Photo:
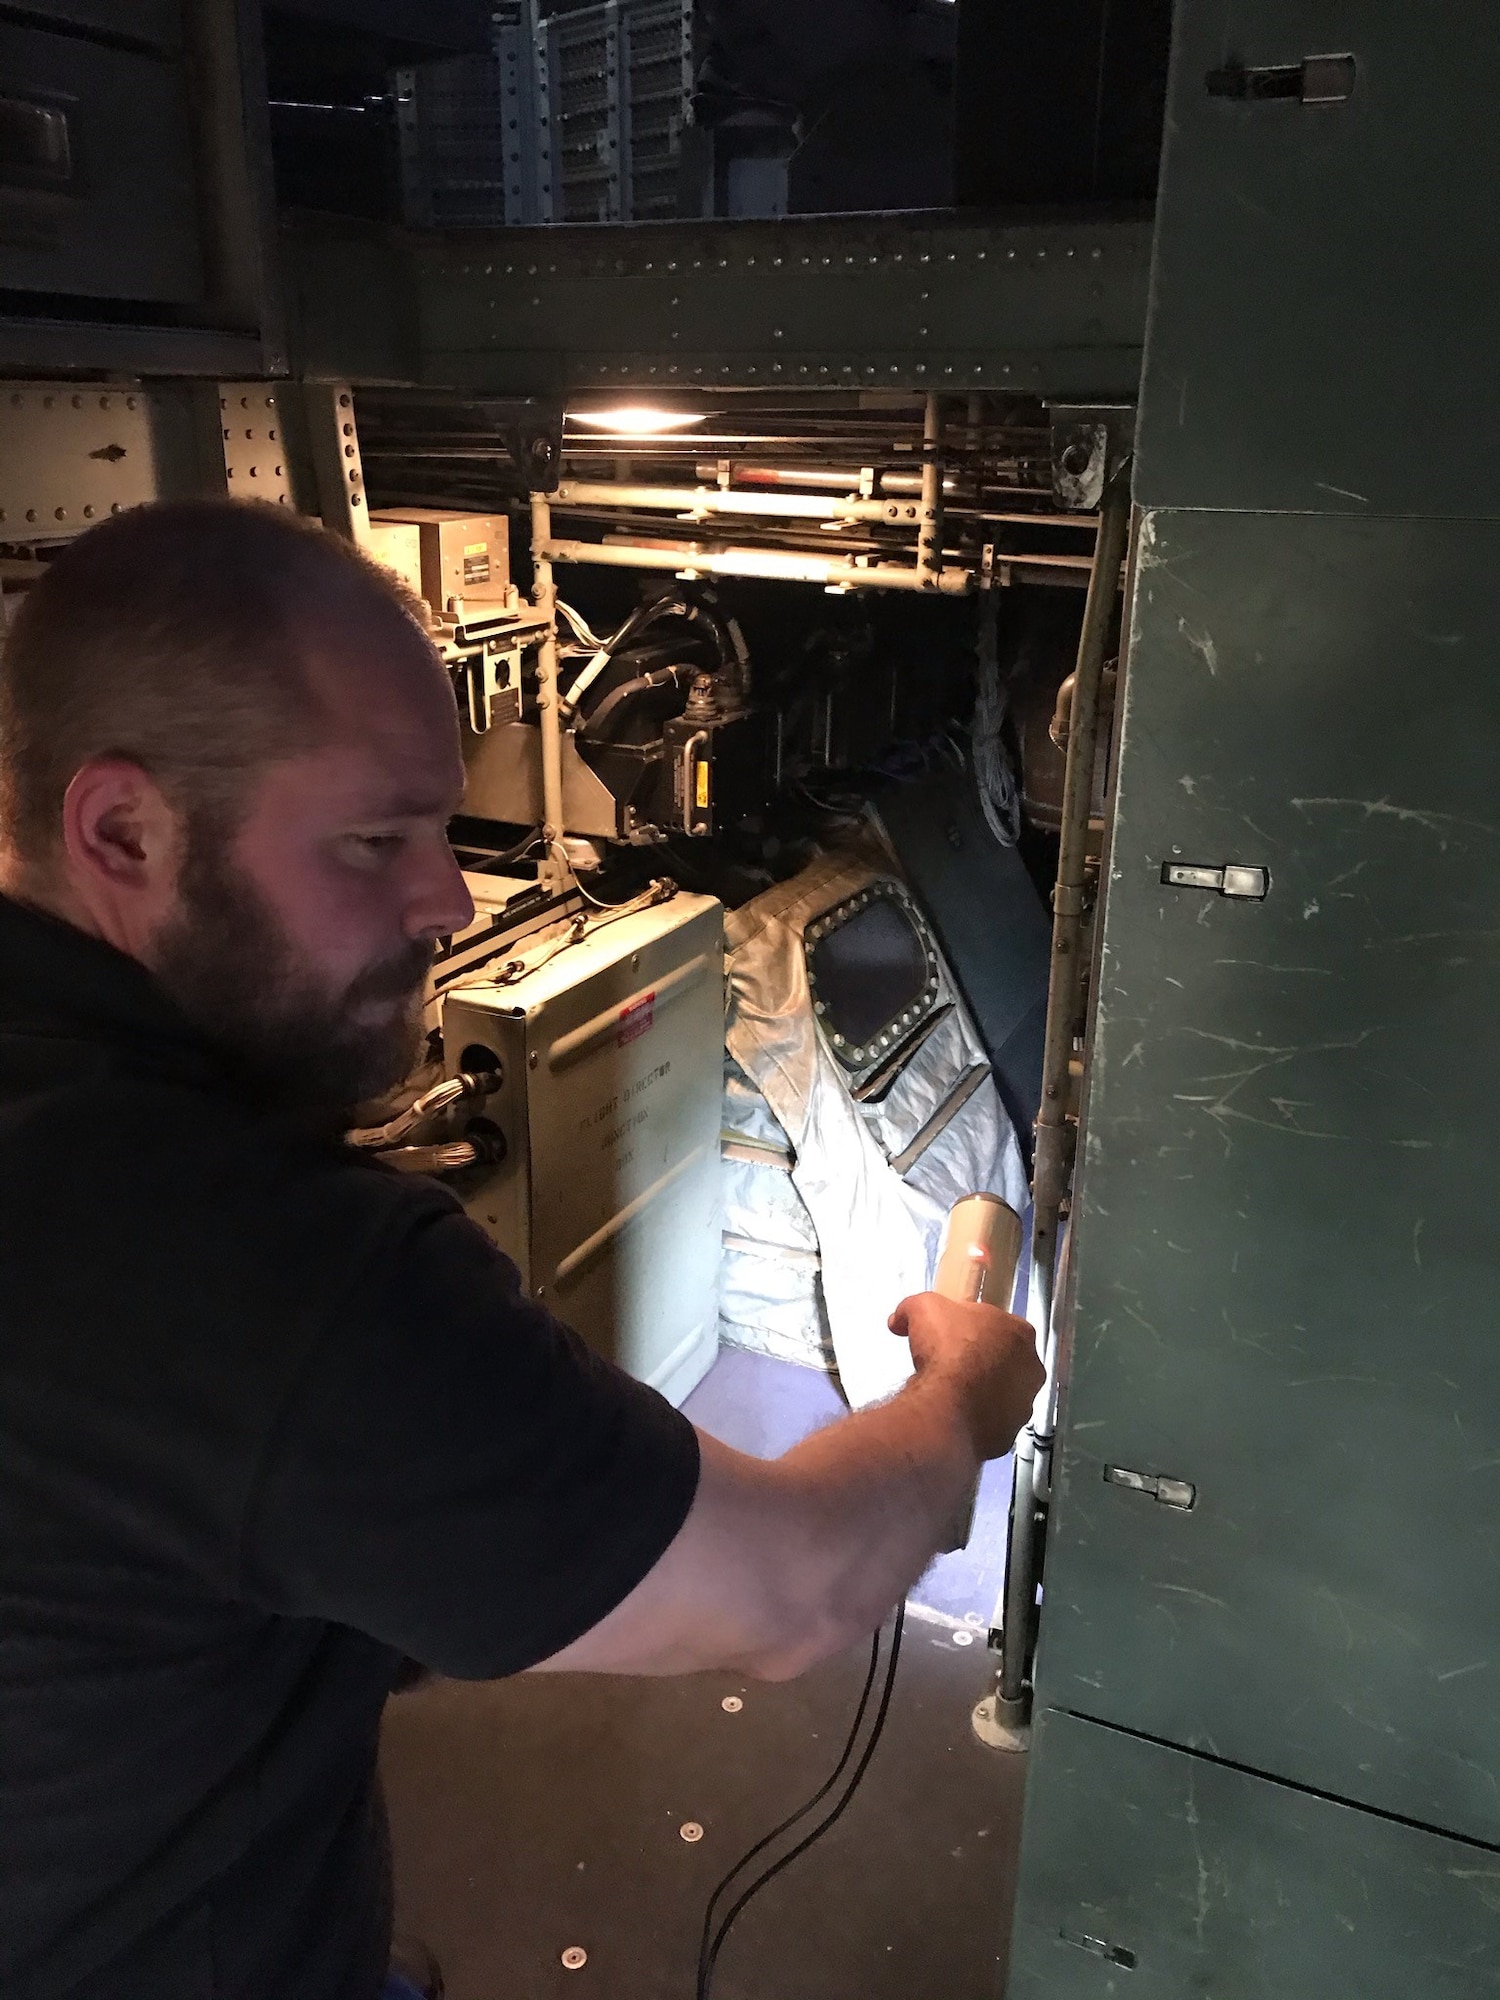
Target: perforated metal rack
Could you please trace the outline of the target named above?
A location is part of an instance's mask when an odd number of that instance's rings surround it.
[[[575,223],[666,218],[677,213],[678,166],[683,129],[690,123],[694,65],[693,0],[605,0],[605,4],[553,15],[536,23],[533,33],[535,89],[540,143],[539,199],[542,221]]]
[[[487,226],[532,220],[519,203],[511,205],[503,64],[498,55],[457,55],[398,70],[394,77],[405,219],[414,226]]]

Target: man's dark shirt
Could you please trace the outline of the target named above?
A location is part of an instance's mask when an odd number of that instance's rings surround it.
[[[504,1676],[550,1655],[598,1621],[646,1574],[686,1517],[699,1466],[691,1426],[520,1296],[516,1273],[437,1184],[405,1179],[256,1111],[136,962],[67,926],[0,898],[0,1993],[7,2000],[370,2000],[384,1972],[381,1848],[374,1771],[380,1711],[403,1655],[456,1677]]]

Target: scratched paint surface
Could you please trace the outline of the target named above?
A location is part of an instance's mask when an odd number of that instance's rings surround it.
[[[1380,1810],[1500,1844],[1500,1252],[1495,997],[1500,978],[1500,527],[1187,513],[1147,517],[1135,602],[1076,1255],[1078,1308],[1038,1667],[1041,1699]],[[1265,866],[1271,889],[1263,904],[1161,886],[1163,862]],[[1104,1480],[1109,1464],[1193,1482],[1198,1503],[1181,1513]]]
[[[1176,2000],[1479,2000],[1500,1991],[1500,1854],[1406,1826],[1063,1714],[1049,1713],[1037,1725],[1021,1862],[1026,1920],[1013,1947],[1007,2000]]]

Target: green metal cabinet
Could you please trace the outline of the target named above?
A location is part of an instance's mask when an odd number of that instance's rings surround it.
[[[1500,22],[1488,0],[1179,0],[1154,261],[1153,302],[1143,394],[1137,496],[1149,504],[1460,516],[1495,513],[1496,352],[1500,350],[1500,207],[1492,197],[1500,169]],[[1354,58],[1349,97],[1326,103],[1210,96],[1208,81],[1231,64],[1275,69],[1341,53]]]
[[[1307,1994],[1322,2000],[1475,2000],[1500,1991],[1500,1856],[1076,1718],[1052,1712],[1038,1726],[1028,1804],[1028,1838],[1045,1856],[1029,1868],[1030,1923],[1016,1941],[1008,2000],[1283,2000]]]
[[[1138,527],[1083,1147],[1074,1214],[1075,1298],[1047,1561],[1011,1999],[1120,1993],[1151,2000],[1392,2000],[1500,1993],[1500,1231],[1496,1222],[1500,1079],[1492,1029],[1500,972],[1500,534],[1490,473],[1500,312],[1493,283],[1500,34],[1489,6],[1400,7],[1368,0],[1182,0],[1177,22],[1138,439]]]
[[[1500,595],[1500,528],[1176,512],[1145,516],[1133,613],[1077,1252],[1076,1335],[1042,1643],[1045,1699],[1338,1795],[1500,1844],[1500,1228],[1488,1186],[1500,1110],[1491,1034],[1500,969]],[[1170,863],[1263,867],[1270,885],[1263,902],[1162,883]],[[1197,1496],[1188,1512],[1106,1479],[1109,1466],[1189,1482]]]

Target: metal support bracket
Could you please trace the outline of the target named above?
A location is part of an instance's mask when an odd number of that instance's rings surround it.
[[[1101,506],[1104,490],[1133,449],[1134,405],[1079,405],[1056,403],[1049,406],[1053,492],[1059,506],[1076,511],[1091,511]]]
[[[347,383],[309,383],[303,386],[309,452],[315,476],[321,517],[326,528],[363,547],[369,543],[369,522],[352,391]]]
[[[1355,57],[1346,55],[1309,56],[1299,63],[1250,67],[1233,60],[1207,74],[1204,82],[1209,96],[1241,102],[1261,102],[1271,100],[1292,100],[1308,105],[1328,105],[1347,101],[1354,93],[1357,69]]]

